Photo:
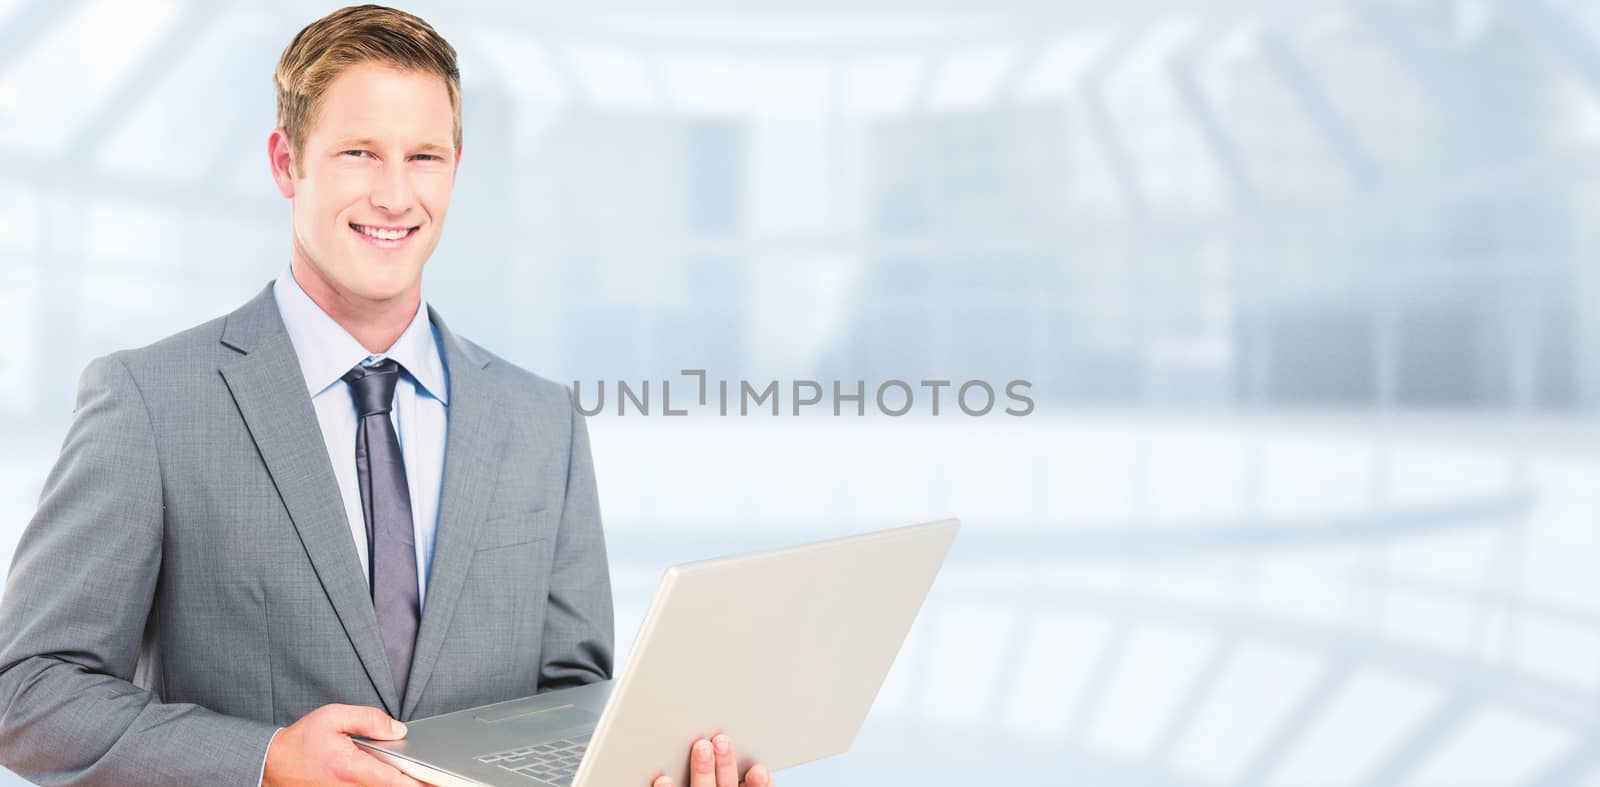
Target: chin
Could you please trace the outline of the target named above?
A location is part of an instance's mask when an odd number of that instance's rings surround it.
[[[420,271],[413,271],[410,265],[402,266],[387,262],[381,270],[370,270],[358,272],[348,271],[355,274],[341,277],[333,283],[340,289],[362,300],[373,302],[389,301],[406,294],[420,278]]]

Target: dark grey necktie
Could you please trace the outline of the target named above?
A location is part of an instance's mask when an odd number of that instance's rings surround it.
[[[371,366],[358,365],[342,377],[350,388],[357,410],[356,464],[367,535],[370,591],[398,697],[405,693],[420,613],[412,514],[404,463],[395,429],[389,415],[401,367],[393,360],[385,359]]]

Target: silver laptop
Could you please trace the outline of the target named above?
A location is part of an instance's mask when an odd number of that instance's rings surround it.
[[[773,771],[847,751],[859,730],[960,527],[956,518],[756,553],[680,564],[667,569],[626,664],[617,679],[407,722],[408,735],[403,741],[354,740],[416,779],[445,787],[476,785],[535,787],[643,787],[659,772],[687,785],[690,742],[723,731],[734,740],[742,772],[758,761]]]

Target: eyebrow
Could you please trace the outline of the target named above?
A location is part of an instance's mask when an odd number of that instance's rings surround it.
[[[338,142],[337,147],[344,148],[353,146],[360,147],[380,147],[378,142],[370,138],[361,138],[357,139],[345,139]],[[413,148],[414,151],[436,153],[447,157],[451,152],[451,148],[435,143],[424,143]]]

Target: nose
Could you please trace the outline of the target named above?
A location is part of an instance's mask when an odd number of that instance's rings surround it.
[[[370,203],[376,208],[390,214],[403,214],[409,211],[415,202],[415,193],[403,163],[398,164],[382,162],[375,170],[369,196]]]

